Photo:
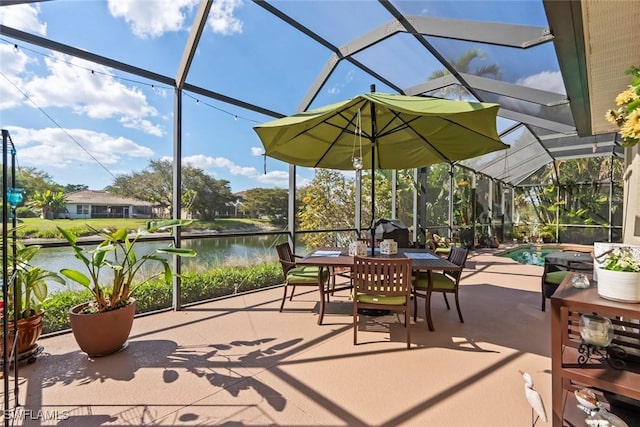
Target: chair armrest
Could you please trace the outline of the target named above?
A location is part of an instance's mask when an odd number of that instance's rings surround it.
[[[296,263],[280,259],[281,260],[279,260],[285,273],[289,271],[291,269],[295,267],[296,267]]]

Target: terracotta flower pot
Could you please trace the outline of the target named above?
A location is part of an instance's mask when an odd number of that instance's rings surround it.
[[[41,335],[43,327],[43,322],[44,310],[40,310],[37,314],[26,319],[18,319],[18,333],[17,350],[18,354],[23,354],[31,350]],[[13,333],[14,325],[12,321],[8,325],[8,351],[11,352],[13,348],[14,332]],[[0,343],[0,357],[4,354],[2,345]]]
[[[76,341],[83,352],[92,357],[104,356],[118,351],[125,347],[127,341],[129,336],[134,318],[136,307],[135,300],[132,298],[129,304],[121,308],[105,312],[89,314],[84,314],[80,312],[90,303],[84,303],[74,307],[70,311],[70,321],[73,334]]]

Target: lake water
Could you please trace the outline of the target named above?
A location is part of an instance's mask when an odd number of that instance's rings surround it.
[[[221,237],[212,238],[183,240],[183,247],[194,249],[198,254],[195,258],[182,258],[183,272],[195,269],[201,271],[220,265],[247,265],[259,263],[263,261],[270,262],[277,260],[275,245],[286,240],[286,236],[279,235],[263,236]],[[85,266],[81,261],[75,258],[73,251],[70,247],[57,247],[55,248],[42,248],[32,261],[32,265],[39,266],[47,270],[56,272],[63,268],[75,269],[85,273]],[[136,242],[136,255],[141,256],[158,248],[167,246],[167,242]],[[50,282],[49,287],[50,294],[66,288],[63,286]],[[66,289],[82,289],[81,285],[68,281]],[[148,269],[142,274],[153,274],[156,270],[151,267],[156,263],[151,262]],[[108,280],[108,273],[103,277]],[[91,250],[91,245],[86,247]]]

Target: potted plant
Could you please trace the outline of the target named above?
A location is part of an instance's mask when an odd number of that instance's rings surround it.
[[[640,303],[640,256],[633,253],[631,247],[616,247],[604,253],[595,259],[598,263],[597,273],[598,293],[602,298],[623,302]]]
[[[29,265],[31,261],[42,247],[38,245],[27,246],[21,241],[17,241],[14,246],[10,245],[8,273],[13,279],[9,281],[7,297],[8,344],[8,353],[13,350],[14,332],[17,328],[18,334],[17,347],[16,351],[20,355],[28,354],[34,350],[36,343],[42,332],[42,324],[44,313],[41,305],[48,297],[47,281],[54,281],[65,286],[66,282],[57,273],[45,270],[40,267]],[[0,355],[4,354],[4,347],[0,347]],[[16,316],[18,321],[14,323]]]
[[[85,265],[87,274],[74,269],[65,268],[60,270],[61,274],[88,289],[93,296],[92,300],[71,308],[70,313],[71,328],[75,338],[82,351],[91,356],[101,356],[113,353],[126,346],[135,313],[135,300],[132,296],[140,285],[160,275],[170,284],[174,274],[168,259],[162,254],[169,254],[179,256],[196,256],[195,251],[183,248],[163,247],[142,256],[136,253],[135,246],[141,236],[154,232],[167,230],[177,226],[187,226],[194,220],[164,220],[162,221],[149,221],[146,227],[138,230],[134,237],[130,237],[128,229],[122,228],[113,232],[93,230],[104,239],[93,249],[88,249],[80,245],[78,236],[68,230],[57,227],[72,248],[76,257]],[[139,282],[135,281],[143,266],[150,261],[162,266],[162,271]],[[102,274],[106,269],[112,273],[107,284]]]
[[[512,238],[515,242],[519,243],[523,243],[524,241],[524,235],[520,230],[514,229],[512,233]]]

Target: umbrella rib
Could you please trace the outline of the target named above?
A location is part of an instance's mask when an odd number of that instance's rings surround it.
[[[389,109],[393,114],[393,118],[390,120],[377,132],[376,139],[381,138],[409,127],[415,132],[416,131],[407,124],[400,116],[400,112],[390,109]],[[387,129],[397,117],[403,124],[403,126],[398,126],[392,129]],[[377,166],[378,169],[382,169],[381,161],[383,156],[378,155],[377,160],[378,165]],[[380,151],[380,147],[378,143],[378,154]],[[373,138],[369,137],[370,141]],[[415,117],[414,120],[418,118],[419,117]]]
[[[409,121],[404,120],[399,114],[396,114],[396,117],[415,133],[417,137],[423,141],[435,151],[445,161],[450,162],[450,163],[455,161],[446,156],[439,150],[423,135],[411,126],[411,122],[420,118],[416,116],[416,117]],[[440,116],[439,119],[443,120],[453,125],[463,128],[471,133],[479,135],[485,138],[489,138],[487,136],[473,129],[454,121]],[[396,127],[391,133],[400,130],[400,127]]]
[[[417,119],[417,117],[407,123],[402,117],[398,116],[399,120],[400,120],[418,136],[418,138],[425,142],[428,146],[440,156],[443,160],[451,163],[453,161],[446,156],[438,149],[423,135],[410,125],[412,121]],[[452,121],[446,120],[450,122]]]
[[[381,138],[399,131],[403,130],[407,128],[411,129],[416,135],[425,142],[445,161],[450,161],[447,157],[436,148],[418,132],[411,125],[410,123],[423,117],[424,116],[414,116],[413,120],[407,121],[401,117],[400,112],[393,110],[389,110],[393,112],[393,117],[385,124],[380,132],[379,131],[375,138]],[[397,118],[402,124],[402,126],[397,126],[391,129],[387,129],[390,125]],[[377,167],[382,170],[381,160],[382,162],[382,156],[378,155],[377,163],[378,163]],[[379,153],[379,146],[378,151]]]
[[[342,134],[346,133],[355,135],[355,131],[351,132],[348,129],[350,125],[352,125],[357,116],[353,115],[350,119],[342,113],[347,109],[355,107],[361,104],[366,104],[367,100],[359,100],[355,105],[350,105],[335,113],[329,116],[322,121],[315,125],[314,127],[324,123],[324,124],[340,129],[340,133],[336,137],[329,145],[325,151],[315,164],[313,168],[317,168],[319,164],[321,164],[324,159],[329,153],[339,139]],[[328,120],[336,116],[340,116],[347,122],[347,126],[342,127],[328,122]],[[358,108],[362,108],[362,105]]]

